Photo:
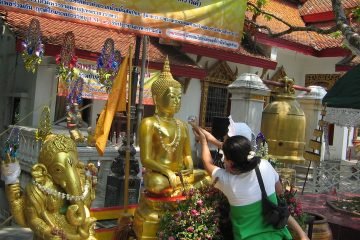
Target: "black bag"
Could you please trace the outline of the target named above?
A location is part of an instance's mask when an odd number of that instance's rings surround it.
[[[283,228],[287,225],[288,219],[290,215],[287,204],[284,200],[278,198],[278,205],[275,204],[268,199],[266,192],[261,174],[259,169],[258,166],[255,169],[255,170],[260,187],[262,194],[262,199],[263,215],[266,222],[266,223],[271,224],[274,228],[279,229]]]

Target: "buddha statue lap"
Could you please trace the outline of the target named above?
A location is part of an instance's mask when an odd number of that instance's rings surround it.
[[[153,116],[143,119],[139,128],[140,158],[145,171],[143,178],[145,191],[141,195],[139,205],[135,212],[134,221],[134,229],[139,240],[144,239],[157,239],[156,232],[157,234],[159,218],[169,204],[173,206],[180,200],[186,199],[186,192],[193,188],[197,188],[205,184],[207,185],[211,180],[204,170],[197,169],[193,169],[193,163],[191,155],[191,151],[188,127],[186,123],[174,117],[174,114],[178,112],[181,106],[182,86],[178,81],[174,80],[170,72],[169,63],[166,58],[163,70],[158,79],[152,84],[151,91],[156,110]]]

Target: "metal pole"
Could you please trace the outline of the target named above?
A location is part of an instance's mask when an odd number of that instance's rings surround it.
[[[138,80],[138,76],[139,70],[138,72],[139,58],[140,52],[141,38],[143,37],[139,36],[136,36],[136,42],[134,56],[133,62],[132,77],[132,87],[133,85],[131,100],[131,106],[135,106],[136,102],[136,96]]]
[[[132,99],[131,93],[132,91],[132,83],[131,78],[128,82],[128,95],[127,116],[127,144],[126,151],[125,166],[125,170],[124,191],[124,211],[126,215],[128,209],[128,205],[129,199],[128,194],[129,181],[130,163],[130,153],[131,127],[131,113],[130,115],[131,109],[130,103]],[[132,48],[130,45],[129,50],[129,69],[131,72],[132,62]]]
[[[140,125],[142,118],[144,108],[143,103],[143,99],[144,81],[146,69],[147,49],[147,45],[148,37],[146,36],[144,36],[142,40],[142,55],[141,72],[139,86],[139,100],[137,108],[137,120],[136,129],[138,129]],[[139,137],[137,135],[135,145],[137,146],[139,145],[138,142]]]

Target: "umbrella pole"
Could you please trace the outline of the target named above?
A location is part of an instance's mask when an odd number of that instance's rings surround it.
[[[131,237],[135,237],[135,233],[133,231],[132,227],[133,217],[128,211],[128,204],[129,198],[128,194],[129,182],[130,157],[131,137],[131,110],[132,88],[132,79],[129,77],[128,86],[128,91],[127,114],[127,140],[125,160],[125,168],[124,191],[124,209],[121,215],[118,220],[118,229],[115,235],[114,240],[126,240]],[[129,53],[130,57],[129,61],[129,67],[130,71],[128,76],[132,76],[131,75],[132,63],[132,45],[129,48]]]

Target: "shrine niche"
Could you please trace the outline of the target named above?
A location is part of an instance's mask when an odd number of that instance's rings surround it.
[[[341,76],[341,74],[306,74],[305,77],[305,87],[312,86],[319,86],[324,87],[327,91],[332,88],[332,87],[335,83]]]
[[[236,67],[235,73],[225,61],[217,61],[213,66],[209,68],[206,63],[205,67],[208,71],[208,75],[202,83],[202,95],[201,99],[200,120],[200,125],[209,129],[211,128],[212,124],[212,117],[224,117],[229,115],[230,109],[229,92],[228,94],[227,86],[233,82],[238,74],[238,70]]]

